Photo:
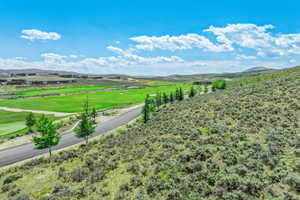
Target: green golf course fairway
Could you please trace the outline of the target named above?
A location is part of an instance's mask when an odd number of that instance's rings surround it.
[[[86,94],[78,94],[62,96],[36,97],[38,98],[22,98],[11,100],[0,100],[0,106],[5,107],[17,108],[33,110],[40,110],[60,112],[79,112],[82,110],[82,106],[88,95],[88,97],[90,106],[99,109],[105,109],[125,105],[142,103],[144,100],[147,94],[155,94],[158,92],[166,92],[168,93],[175,90],[179,86],[186,90],[190,89],[192,85],[179,85],[177,86],[155,87],[150,88],[136,89],[125,90],[105,91]]]
[[[76,92],[82,92],[86,91],[99,90],[111,88],[115,88],[118,86],[73,86],[75,87],[58,88],[40,89],[25,90],[16,92],[14,94],[18,95],[27,96],[43,95],[48,94],[60,94]]]
[[[25,122],[26,116],[29,114],[26,112],[12,112],[4,111],[0,110],[0,138],[4,136],[10,135],[15,132],[25,128],[26,127]],[[53,119],[55,119],[57,118],[52,115],[46,115],[49,116]],[[40,114],[35,114],[36,117],[40,117],[42,115]]]

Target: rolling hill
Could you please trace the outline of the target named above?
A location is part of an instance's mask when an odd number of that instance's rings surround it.
[[[300,198],[300,95],[300,67],[297,67],[233,81],[227,90],[200,96],[180,102],[164,105],[157,110],[148,123],[144,124],[138,121],[115,133],[111,133],[93,141],[87,145],[57,153],[51,160],[44,158],[35,159],[21,165],[2,170],[0,177],[0,184],[2,191],[0,199],[90,199],[162,199],[177,200],[181,199],[238,200],[255,199],[282,200],[286,199],[295,200]]]
[[[245,72],[261,71],[273,70],[273,69],[265,67],[252,67],[254,68],[250,68],[244,71]]]

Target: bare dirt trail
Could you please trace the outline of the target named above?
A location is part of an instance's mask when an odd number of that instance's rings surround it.
[[[30,112],[40,114],[48,114],[52,115],[51,114],[57,117],[64,117],[75,113],[70,113],[54,112],[49,111],[33,110],[29,110],[16,108],[0,107],[0,110],[8,111],[13,112]]]

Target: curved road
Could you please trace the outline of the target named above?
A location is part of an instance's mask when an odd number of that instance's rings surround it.
[[[20,146],[9,148],[8,149],[0,150],[0,167],[6,166],[17,162],[37,156],[43,154],[48,153],[48,149],[42,150],[35,150],[33,142],[28,144],[25,144]],[[139,116],[141,111],[141,106],[132,109],[112,119],[102,123],[96,127],[95,132],[91,138],[102,134],[117,128],[121,126],[126,124]],[[84,141],[83,139],[76,138],[73,131],[69,131],[63,135],[59,145],[55,146],[53,150],[61,149]]]

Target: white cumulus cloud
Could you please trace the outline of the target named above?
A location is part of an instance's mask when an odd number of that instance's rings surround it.
[[[147,50],[151,50],[158,49],[175,51],[176,50],[185,50],[189,49],[198,48],[203,49],[207,51],[217,52],[228,51],[232,51],[233,49],[232,47],[226,44],[215,44],[205,37],[200,35],[191,33],[191,34],[182,35],[176,36],[170,36],[168,35],[156,37],[157,36],[140,36],[129,38],[133,41],[137,42],[136,48],[138,49]]]
[[[236,57],[237,60],[252,60],[258,58],[255,56],[250,56],[242,54],[238,54]]]
[[[118,57],[112,57],[120,61],[126,61],[127,63],[134,64],[151,64],[167,62],[183,62],[183,59],[177,56],[166,57],[162,56],[152,57],[143,57],[132,53],[132,52],[124,50],[120,48],[112,46],[108,46],[107,49],[119,55]]]
[[[300,34],[279,34],[273,35],[269,30],[276,28],[272,25],[268,25],[260,26],[253,24],[230,24],[225,27],[216,27],[212,26],[208,28],[205,32],[210,32],[214,34],[218,42],[224,43],[234,48],[234,45],[248,49],[252,49],[256,51],[258,56],[267,56],[271,57],[278,56],[284,56],[292,54],[300,54]]]
[[[36,40],[59,40],[61,37],[61,35],[55,32],[45,32],[35,29],[26,29],[21,31],[23,35],[20,36],[21,38],[33,41]]]
[[[206,33],[211,33],[214,37],[211,39],[203,35],[192,33],[175,36],[166,35],[160,36],[151,36],[143,35],[130,38],[130,40],[136,42],[135,48],[139,50],[154,51],[152,50],[158,49],[172,51],[195,49],[201,49],[208,52],[224,52],[233,51],[239,48],[250,49],[256,51],[256,56],[268,57],[285,56],[295,54],[300,54],[300,33],[290,34],[274,34],[270,31],[276,28],[272,25],[265,25],[261,26],[254,24],[230,24],[224,27],[220,27],[210,26],[208,29],[202,30]]]

